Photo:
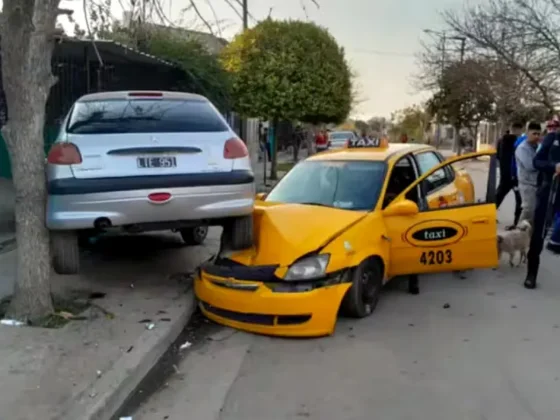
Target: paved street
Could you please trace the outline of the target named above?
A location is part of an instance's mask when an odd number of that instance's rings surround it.
[[[468,272],[466,280],[450,274],[421,277],[421,295],[412,297],[396,286],[388,288],[374,316],[359,321],[340,319],[334,337],[306,340],[280,339],[253,335],[215,326],[206,343],[195,349],[178,367],[179,373],[169,379],[168,385],[155,394],[134,415],[134,420],[177,419],[191,418],[199,420],[279,420],[296,419],[345,420],[356,419],[427,420],[474,419],[495,420],[557,420],[560,416],[560,307],[560,283],[553,273],[558,266],[558,258],[544,253],[539,289],[530,292],[521,287],[525,269],[510,268],[505,262],[498,270]],[[499,217],[503,226],[512,219],[512,197],[507,198]]]

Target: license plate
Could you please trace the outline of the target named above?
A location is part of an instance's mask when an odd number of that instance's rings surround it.
[[[177,166],[175,157],[166,157],[160,156],[162,157],[141,157],[137,158],[137,164],[139,168],[171,168]]]

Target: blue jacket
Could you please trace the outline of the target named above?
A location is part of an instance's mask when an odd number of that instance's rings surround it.
[[[542,187],[539,189],[548,194],[547,190],[550,186],[555,170],[556,164],[560,162],[560,136],[556,133],[550,133],[546,135],[533,160],[533,165],[539,172],[539,185]],[[554,206],[555,212],[560,211],[560,194],[557,194]]]
[[[518,138],[514,144],[514,150],[511,167],[512,171],[512,173],[511,171],[512,177],[517,178],[517,166],[515,156],[515,151],[520,144],[527,139],[527,134],[522,134],[522,135],[518,137]]]

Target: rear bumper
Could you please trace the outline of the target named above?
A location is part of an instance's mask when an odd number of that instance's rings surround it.
[[[247,183],[231,183],[223,185],[193,186],[177,186],[177,179],[169,181],[169,177],[159,177],[159,184],[149,188],[123,190],[119,188],[127,182],[117,181],[116,189],[108,191],[104,179],[97,187],[92,184],[100,180],[88,180],[84,183],[49,184],[50,189],[47,203],[46,226],[52,230],[68,230],[91,229],[98,218],[108,218],[113,226],[119,226],[146,223],[161,223],[179,221],[190,221],[207,220],[248,215],[252,213],[256,189],[252,179]],[[149,202],[148,195],[157,192],[169,192],[172,196],[171,200],[160,204]],[[102,190],[102,192],[88,192],[93,191]]]
[[[228,285],[232,280],[209,275],[203,271],[195,280],[195,293],[200,302],[200,309],[206,317],[220,324],[243,330],[261,334],[281,336],[308,337],[331,335],[334,331],[338,312],[342,300],[351,283],[340,283],[300,292],[276,292],[262,282],[233,280],[237,286]]]
[[[215,172],[188,174],[170,175],[118,177],[108,178],[66,178],[50,180],[48,183],[48,191],[49,195],[79,195],[99,193],[105,193],[136,190],[146,190],[166,188],[206,187],[250,184],[254,182],[254,175],[252,171],[246,170],[235,170],[228,172]]]

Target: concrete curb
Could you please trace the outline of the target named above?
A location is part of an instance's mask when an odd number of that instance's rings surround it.
[[[190,290],[184,297],[184,304],[180,309],[178,316],[170,322],[158,324],[158,328],[143,333],[135,343],[130,353],[125,353],[114,363],[113,368],[106,373],[99,379],[85,388],[69,402],[69,407],[63,407],[60,412],[51,418],[51,420],[110,420],[121,408],[135,391],[142,381],[175,341],[188,323],[196,307],[194,291]],[[90,397],[93,392],[97,394],[95,398]]]

